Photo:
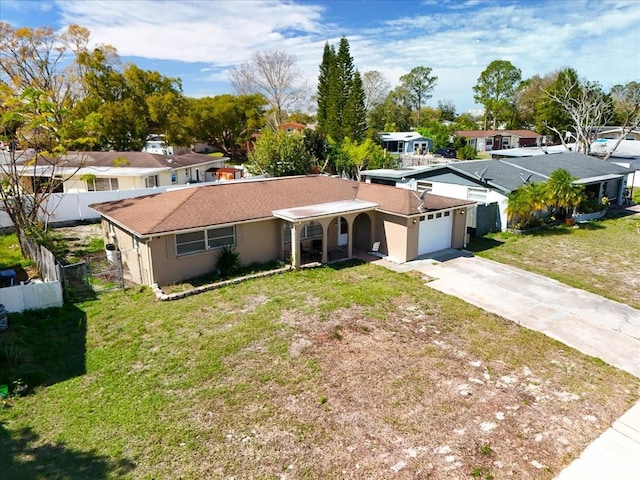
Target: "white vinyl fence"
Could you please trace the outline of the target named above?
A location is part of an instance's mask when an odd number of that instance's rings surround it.
[[[100,218],[99,214],[88,206],[88,205],[99,203],[160,193],[170,190],[174,190],[184,188],[190,188],[205,185],[205,183],[184,185],[115,191],[81,192],[53,193],[49,198],[46,207],[46,211],[53,212],[50,216],[48,220],[50,224],[78,221],[91,220],[96,220]],[[0,229],[14,226],[8,216],[5,212],[0,211]]]
[[[60,281],[42,283],[36,282],[8,287],[0,288],[0,304],[4,305],[8,312],[22,312],[26,310],[36,310],[54,307],[62,307],[63,303],[63,289]]]

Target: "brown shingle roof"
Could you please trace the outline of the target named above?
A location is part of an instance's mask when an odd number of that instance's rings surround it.
[[[58,166],[75,167],[83,166],[106,167],[111,167],[118,166],[124,168],[173,168],[186,167],[214,161],[223,161],[223,158],[216,158],[201,154],[190,153],[179,155],[166,155],[153,153],[132,151],[124,152],[109,151],[107,152],[70,152],[57,162]],[[37,165],[42,165],[46,164],[46,159],[40,158]]]
[[[477,138],[492,137],[498,135],[512,135],[517,136],[523,138],[536,138],[542,136],[534,131],[526,130],[461,130],[454,132],[456,136],[468,138]]]
[[[422,212],[417,208],[423,203],[422,211],[457,207],[474,203],[469,201],[427,194],[422,202],[416,192],[391,186],[364,183],[324,176],[307,176],[302,177],[285,177],[272,179],[199,186],[152,195],[92,205],[95,210],[126,228],[142,236],[204,227],[215,225],[270,218],[274,210],[284,209],[354,199],[369,201],[378,204],[380,209],[402,215],[416,215]]]

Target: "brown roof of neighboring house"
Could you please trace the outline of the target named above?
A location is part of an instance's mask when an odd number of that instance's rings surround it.
[[[456,136],[468,138],[475,138],[492,137],[498,135],[512,135],[517,136],[523,138],[536,138],[542,136],[534,131],[526,130],[460,130],[455,132]]]
[[[209,226],[270,218],[276,210],[340,201],[357,199],[376,203],[381,210],[407,216],[419,214],[429,210],[437,210],[473,204],[474,202],[427,194],[422,201],[416,192],[391,186],[365,183],[325,176],[306,176],[302,177],[288,177],[198,186],[153,195],[91,205],[99,213],[138,235],[143,236],[205,227]],[[417,208],[422,204],[422,209]]]
[[[123,152],[109,151],[107,152],[69,152],[56,162],[57,167],[78,167],[82,166],[136,168],[174,168],[187,167],[217,161],[224,161],[225,159],[221,157],[213,157],[202,154],[190,153],[179,155],[168,155],[144,152],[131,151]],[[46,165],[47,160],[39,156],[37,165]]]
[[[284,130],[290,129],[294,129],[299,131],[303,131],[307,128],[305,124],[303,124],[296,122],[286,122],[281,124],[278,128]]]

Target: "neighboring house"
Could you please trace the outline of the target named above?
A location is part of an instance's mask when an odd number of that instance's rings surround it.
[[[384,149],[391,154],[399,154],[422,155],[432,151],[433,149],[433,140],[423,136],[417,132],[380,132],[379,135],[382,141]]]
[[[575,151],[575,143],[566,143],[568,144],[534,146],[528,147],[523,147],[491,151],[491,159],[512,158],[529,157],[541,155],[545,155],[563,153],[567,153]]]
[[[70,152],[57,162],[54,170],[45,159],[39,156],[37,163],[27,158],[20,158],[23,179],[25,185],[35,185],[50,178],[53,172],[56,176],[64,180],[60,191],[69,192],[124,190],[187,184],[215,180],[212,176],[209,180],[205,178],[205,172],[224,167],[227,157],[213,157],[192,153],[180,155],[167,155],[142,152]]]
[[[630,130],[624,129],[620,126],[605,126],[601,127],[596,127],[596,138],[601,139],[614,140],[618,139],[624,132],[624,140],[631,141],[640,141],[640,130],[636,129]]]
[[[529,130],[460,130],[455,132],[455,135],[465,139],[468,145],[473,147],[480,152],[506,149],[539,145],[542,135]]]
[[[243,264],[262,263],[280,259],[297,267],[311,258],[325,263],[335,258],[350,258],[355,250],[367,252],[373,250],[398,262],[404,262],[433,251],[465,245],[466,210],[475,202],[432,195],[419,196],[413,191],[325,176],[299,176],[204,185],[149,196],[91,205],[101,216],[106,241],[120,250],[134,282],[150,285],[165,285],[213,272],[221,247],[234,246]]]
[[[278,128],[285,131],[289,134],[290,134],[299,133],[297,134],[303,133],[307,126],[303,124],[296,122],[286,122],[279,125]]]
[[[363,178],[370,183],[379,183],[456,198],[472,200],[478,202],[477,208],[469,212],[467,227],[472,235],[482,235],[490,231],[506,230],[508,225],[506,211],[509,193],[515,190],[527,182],[545,182],[554,170],[561,168],[568,170],[587,191],[593,192],[599,202],[604,197],[617,204],[622,203],[626,180],[630,172],[627,168],[586,155],[572,152],[506,159],[462,161],[453,163],[401,169],[381,169],[361,172]]]

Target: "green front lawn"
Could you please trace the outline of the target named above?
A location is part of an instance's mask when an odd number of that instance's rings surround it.
[[[31,265],[31,262],[23,257],[21,251],[19,242],[17,236],[13,234],[0,235],[0,270],[9,268],[18,267],[18,266],[23,268]]]
[[[413,274],[399,274],[374,265],[355,263],[283,274],[242,283],[172,302],[158,302],[149,289],[140,287],[100,295],[99,299],[51,310],[9,316],[10,329],[0,334],[0,384],[9,384],[15,395],[0,404],[0,476],[13,479],[84,478],[198,479],[203,478],[387,478],[395,471],[403,478],[415,478],[429,471],[429,478],[509,477],[515,471],[518,479],[551,479],[640,397],[640,380],[543,336],[426,287],[422,278]]]
[[[519,235],[503,232],[472,239],[468,248],[480,256],[511,265],[554,278],[569,285],[589,291],[640,309],[640,215],[612,218],[573,227],[562,225],[524,235]]]

